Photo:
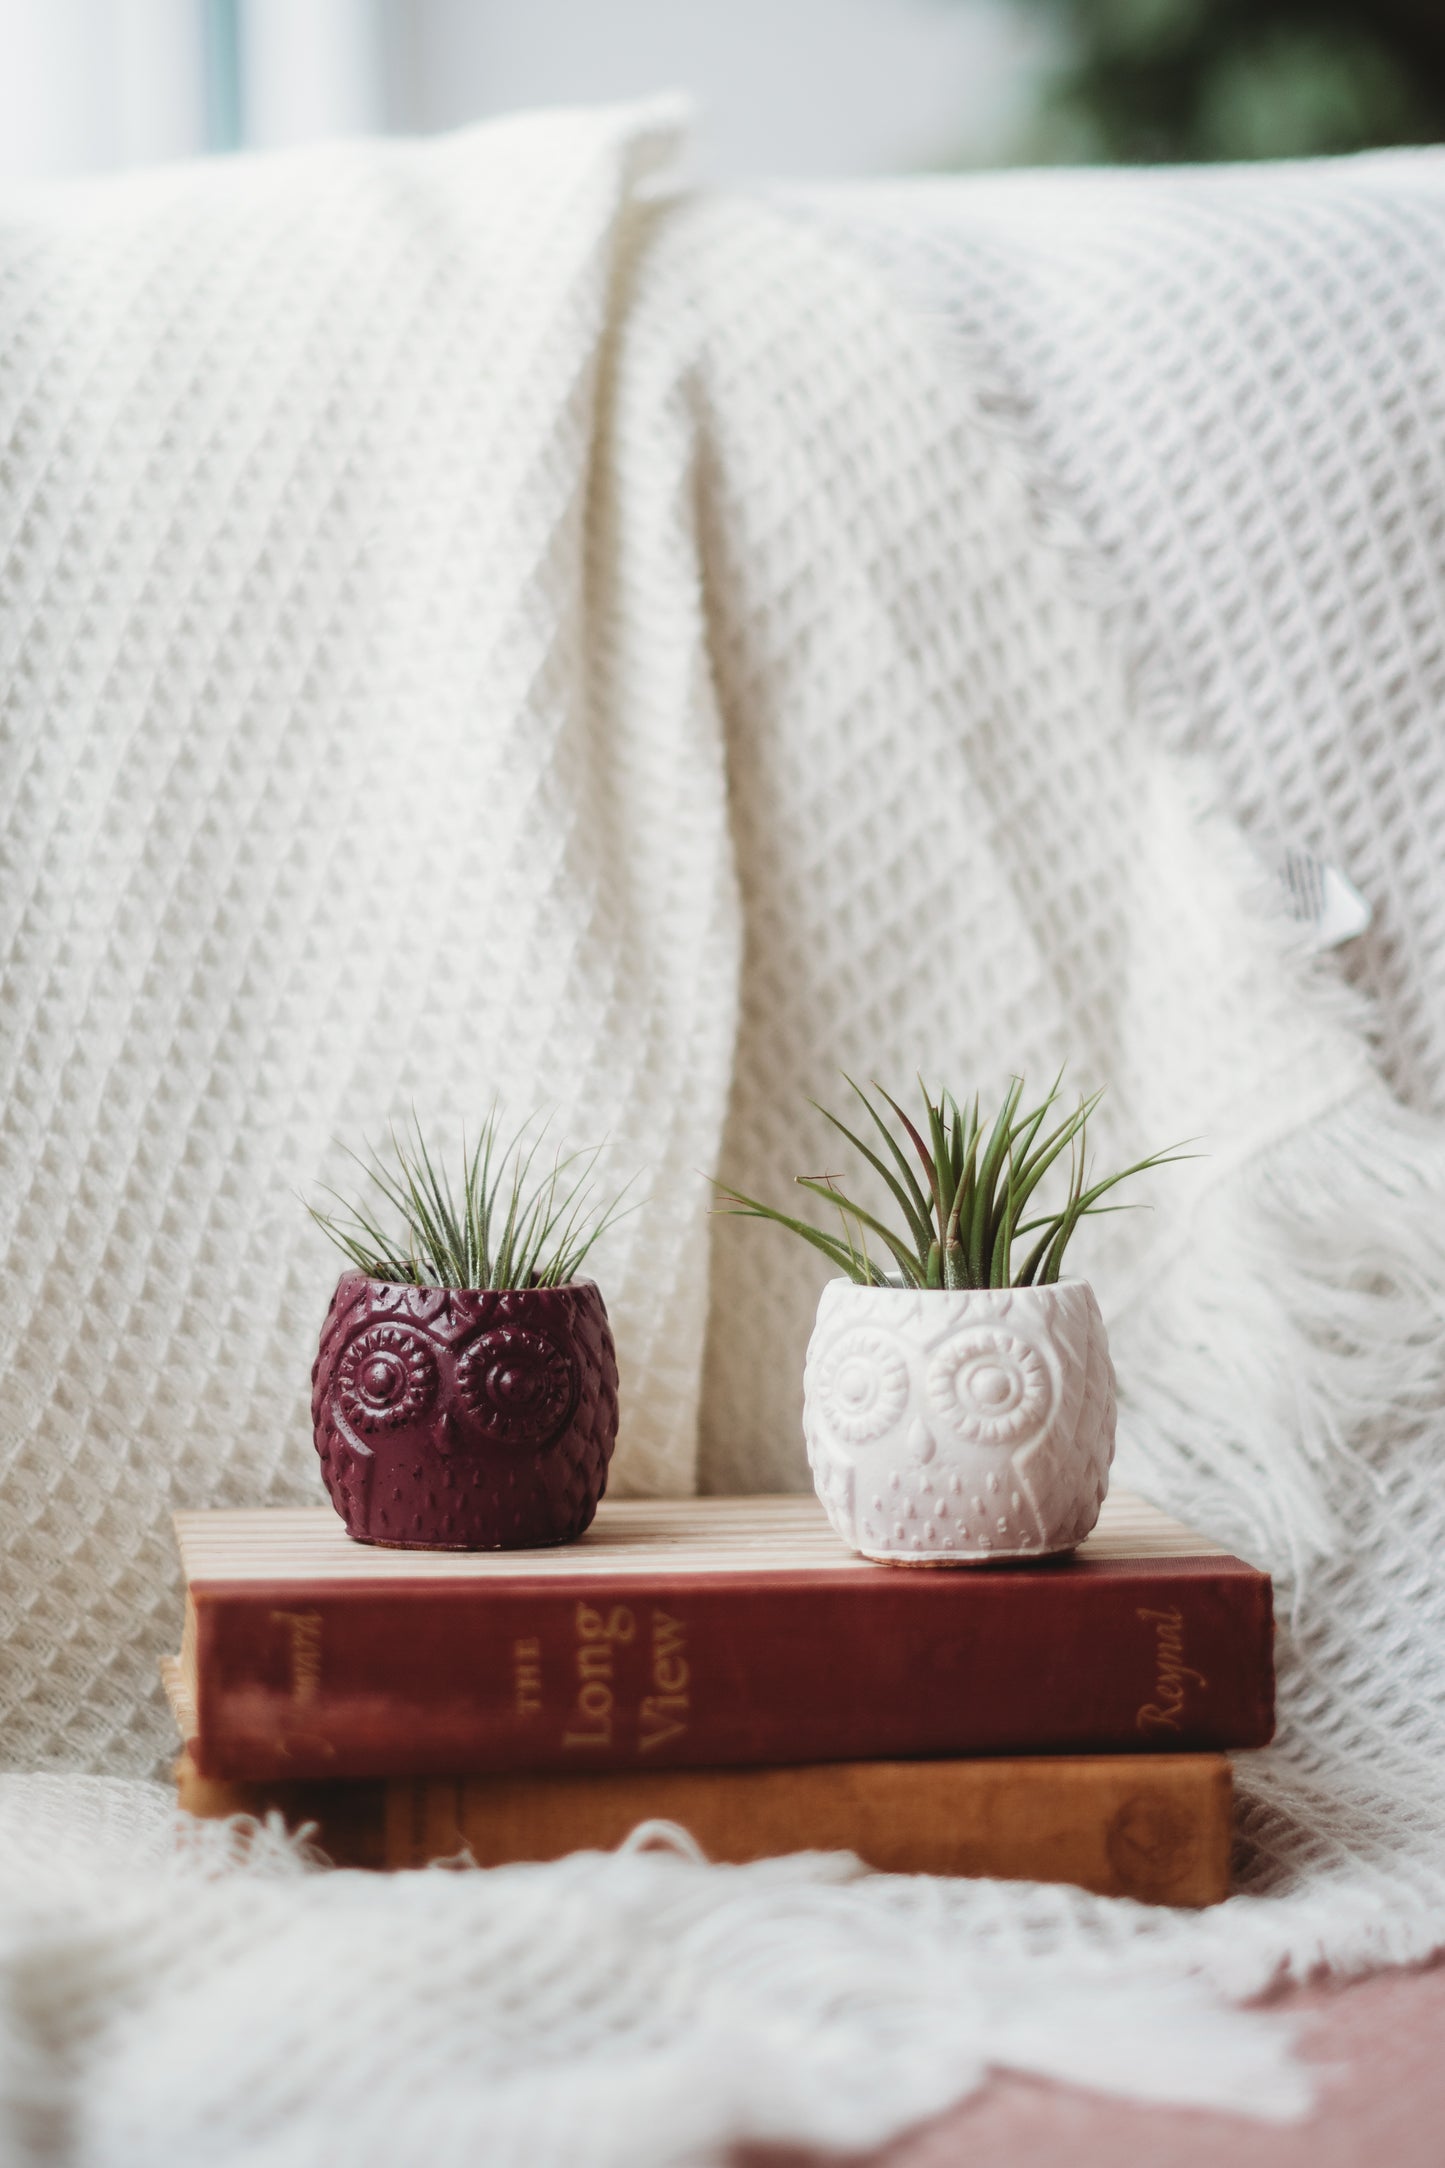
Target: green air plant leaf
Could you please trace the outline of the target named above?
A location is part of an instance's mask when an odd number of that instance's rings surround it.
[[[408,1127],[389,1131],[390,1159],[348,1152],[377,1200],[371,1205],[326,1192],[342,1210],[335,1214],[308,1203],[312,1218],[357,1268],[372,1277],[402,1284],[471,1289],[519,1289],[573,1282],[594,1245],[625,1211],[628,1186],[605,1201],[598,1196],[597,1166],[603,1147],[553,1155],[534,1176],[549,1123],[531,1116],[504,1138],[495,1102],[486,1115],[473,1148],[461,1139],[459,1192],[446,1168],[435,1160],[413,1112]],[[382,1222],[389,1215],[398,1223],[389,1232]]]
[[[1131,1177],[1191,1155],[1176,1147],[1158,1152],[1096,1182],[1088,1176],[1088,1124],[1103,1094],[1096,1090],[1048,1127],[1060,1095],[1062,1069],[1040,1103],[1024,1110],[1025,1080],[1015,1076],[991,1120],[984,1119],[977,1095],[967,1108],[948,1090],[934,1096],[919,1078],[924,1114],[921,1128],[883,1087],[873,1084],[873,1097],[851,1078],[844,1079],[880,1134],[886,1158],[829,1109],[810,1102],[880,1178],[901,1215],[901,1227],[892,1227],[845,1192],[837,1175],[798,1175],[797,1186],[834,1208],[841,1231],[836,1234],[717,1182],[721,1212],[773,1221],[808,1242],[856,1284],[941,1289],[1020,1286],[1056,1282],[1070,1241],[1085,1217],[1132,1208],[1099,1200]],[[1037,1194],[1067,1153],[1068,1177],[1062,1200],[1051,1208]],[[1037,1237],[1020,1263],[1015,1261],[1015,1245],[1025,1236]],[[889,1265],[880,1265],[868,1247],[871,1235],[887,1254]]]

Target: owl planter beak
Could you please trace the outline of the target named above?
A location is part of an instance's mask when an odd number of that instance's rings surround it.
[[[850,1548],[873,1560],[915,1566],[965,1566],[1035,1559],[1072,1550],[1094,1526],[1107,1490],[1115,1436],[1115,1382],[1103,1320],[1090,1285],[1077,1279],[1038,1286],[946,1290],[861,1285],[839,1278],[825,1287],[806,1358],[803,1426],[816,1488],[834,1529]]]
[[[504,1291],[410,1286],[349,1272],[339,1282],[323,1328],[313,1379],[313,1431],[327,1492],[354,1540],[401,1548],[487,1550],[551,1546],[574,1540],[589,1527],[604,1489],[618,1430],[618,1377],[614,1346],[601,1293],[592,1281]]]

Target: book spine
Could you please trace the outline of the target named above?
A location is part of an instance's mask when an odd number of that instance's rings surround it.
[[[1172,1561],[1168,1574],[1122,1565],[1075,1572],[1011,1571],[950,1590],[945,1576],[880,1568],[868,1578],[773,1577],[762,1587],[718,1580],[604,1589],[512,1580],[486,1590],[446,1584],[318,1588],[308,1597],[251,1583],[195,1585],[195,1760],[203,1775],[258,1778],[444,1775],[457,1770],[568,1772],[1018,1753],[1224,1749],[1265,1744],[1273,1727],[1272,1621],[1268,1579],[1230,1560]]]
[[[270,1785],[201,1778],[186,1759],[177,1770],[179,1805],[201,1816],[278,1813],[340,1866],[406,1869],[468,1853],[479,1867],[558,1858],[578,1849],[613,1849],[643,1822],[662,1820],[685,1828],[711,1860],[738,1863],[804,1850],[849,1850],[876,1870],[1068,1882],[1093,1892],[1167,1905],[1205,1906],[1227,1896],[1231,1823],[1230,1771],[1223,1756],[1187,1755],[912,1763],[819,1764],[789,1769],[669,1772],[581,1778],[467,1777]]]

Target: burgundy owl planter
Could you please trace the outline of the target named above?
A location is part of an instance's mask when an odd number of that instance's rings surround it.
[[[328,1492],[352,1539],[399,1548],[485,1550],[553,1546],[576,1539],[588,1528],[604,1490],[617,1431],[618,1379],[613,1342],[601,1293],[591,1281],[528,1290],[484,1291],[418,1287],[376,1280],[353,1271],[343,1275],[332,1298],[313,1375],[313,1432]]]

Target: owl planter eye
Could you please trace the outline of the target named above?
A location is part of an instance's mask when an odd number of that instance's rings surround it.
[[[903,1354],[886,1332],[856,1328],[843,1334],[832,1350],[830,1359],[819,1371],[816,1387],[818,1410],[836,1437],[846,1446],[865,1446],[886,1435],[903,1415],[909,1399],[909,1374]]]
[[[816,1489],[834,1529],[852,1549],[884,1563],[935,1566],[1029,1560],[1072,1549],[1093,1529],[1106,1493],[1115,1437],[1115,1379],[1102,1317],[1089,1284],[1060,1276],[1064,1253],[1081,1223],[1121,1181],[1184,1154],[1162,1152],[1101,1180],[1090,1180],[1086,1130],[1100,1094],[1058,1116],[1058,1085],[1030,1110],[1016,1078],[991,1120],[949,1093],[924,1097],[918,1125],[886,1092],[850,1086],[877,1133],[867,1142],[825,1108],[816,1109],[865,1160],[878,1197],[885,1187],[900,1214],[892,1227],[846,1193],[837,1175],[797,1176],[798,1185],[831,1208],[836,1224],[821,1227],[720,1184],[724,1211],[777,1222],[825,1256],[839,1275],[824,1288],[805,1362],[803,1430]]]
[[[566,1425],[576,1393],[573,1364],[561,1348],[538,1332],[505,1328],[485,1334],[462,1354],[458,1373],[461,1393],[474,1422],[486,1435],[508,1445],[538,1447],[549,1444]]]
[[[343,1274],[332,1300],[313,1373],[313,1431],[327,1491],[353,1539],[404,1548],[471,1550],[552,1546],[584,1533],[604,1491],[617,1431],[617,1364],[605,1306],[598,1287],[577,1269],[618,1208],[592,1209],[588,1202],[594,1154],[541,1154],[539,1131],[527,1123],[506,1143],[492,1114],[451,1186],[416,1129],[392,1140],[396,1164],[368,1170],[383,1200],[403,1221],[389,1248],[369,1208],[347,1220],[312,1214],[359,1268]],[[551,1170],[531,1182],[533,1162]]]
[[[1034,1347],[1011,1332],[986,1330],[960,1332],[946,1343],[930,1365],[926,1387],[929,1412],[944,1434],[993,1446],[1018,1446],[1047,1425],[1053,1394],[1048,1365]]]
[[[436,1362],[422,1335],[397,1325],[378,1324],[360,1334],[347,1348],[338,1370],[337,1395],[349,1423],[362,1432],[373,1432],[415,1422],[431,1406],[437,1387]]]

